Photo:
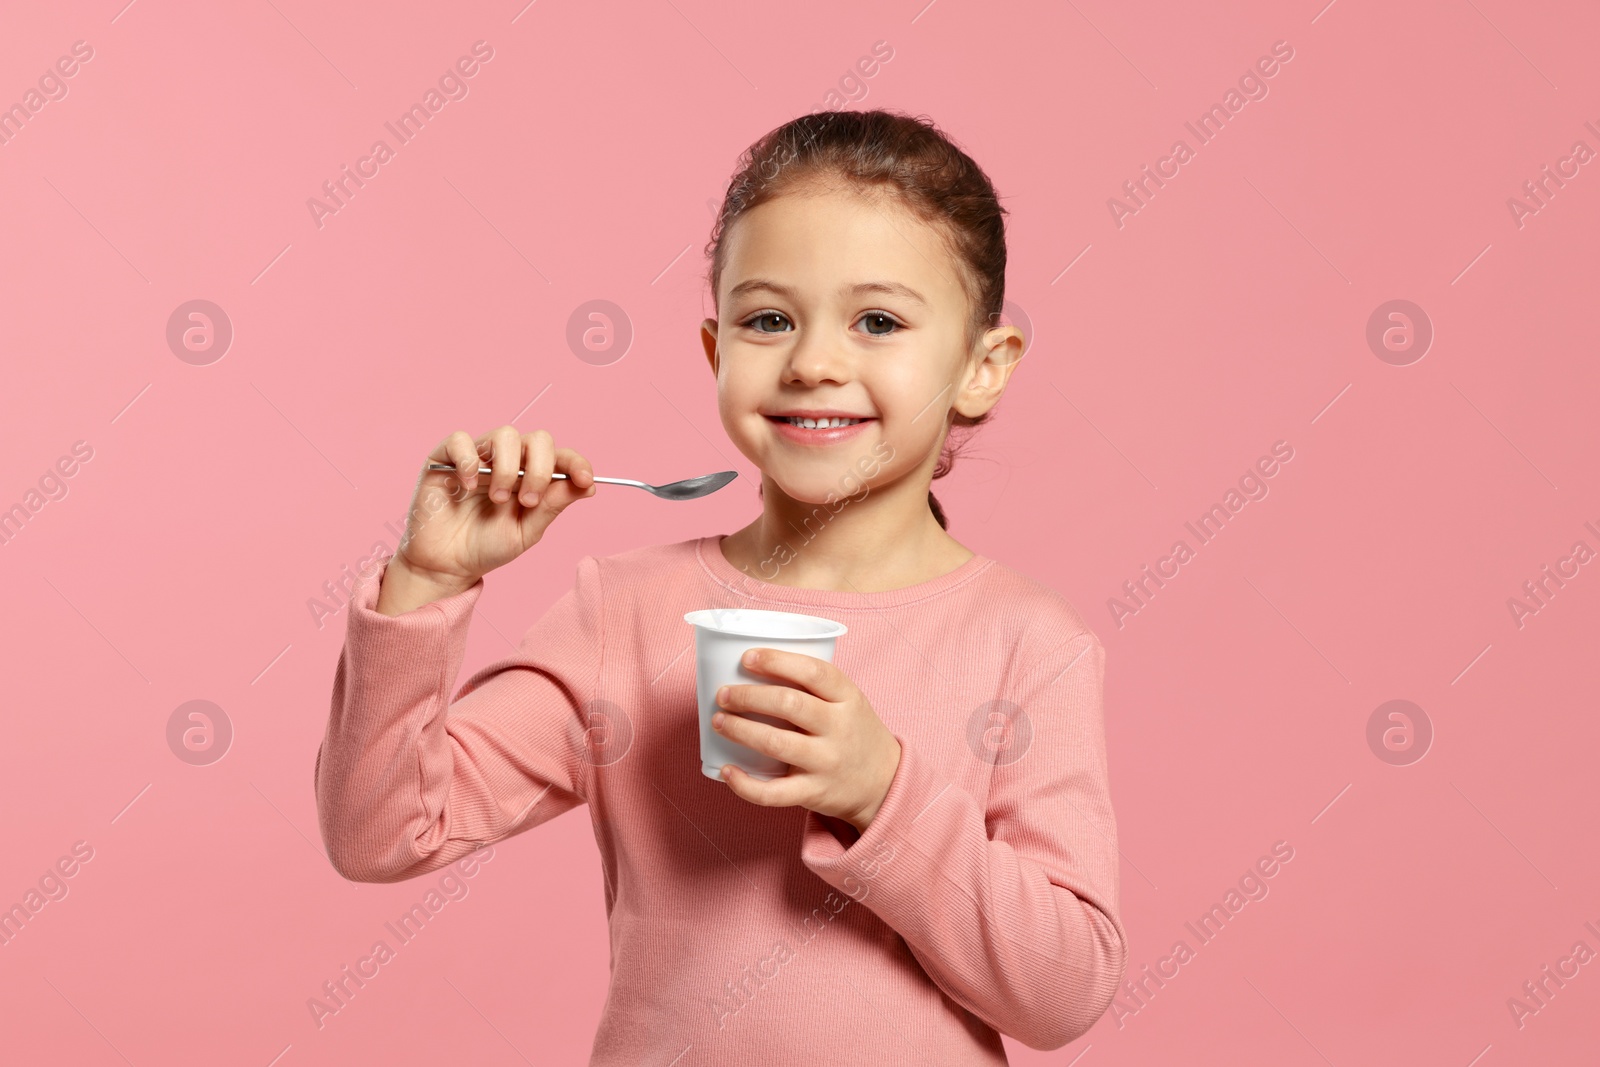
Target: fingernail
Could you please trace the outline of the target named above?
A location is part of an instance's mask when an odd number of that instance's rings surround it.
[[[726,717],[724,713],[720,712],[713,715],[711,722],[714,728],[721,728]]]
[[[493,500],[497,502],[504,502],[509,499],[509,491],[504,489],[494,489],[491,495]]]
[[[717,691],[715,699],[715,703],[719,706],[725,707],[727,703],[728,686],[722,686]]]
[[[755,665],[758,658],[757,652],[753,649],[745,652],[742,657],[742,662],[746,665]]]

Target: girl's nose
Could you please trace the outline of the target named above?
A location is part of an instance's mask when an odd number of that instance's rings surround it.
[[[791,349],[785,370],[785,382],[810,386],[824,382],[844,383],[851,374],[849,357],[840,346],[812,332],[799,339]]]

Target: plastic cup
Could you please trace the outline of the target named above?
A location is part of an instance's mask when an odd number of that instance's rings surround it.
[[[848,631],[842,623],[815,616],[779,611],[741,608],[716,608],[688,612],[683,619],[695,627],[696,676],[702,774],[721,782],[721,766],[731,763],[758,779],[769,780],[786,775],[790,765],[726,738],[711,727],[711,719],[719,709],[715,701],[717,689],[726,684],[787,684],[746,670],[739,659],[750,648],[773,648],[811,656],[832,663],[836,639]],[[738,712],[751,719],[790,730],[795,728],[786,720],[755,712]]]

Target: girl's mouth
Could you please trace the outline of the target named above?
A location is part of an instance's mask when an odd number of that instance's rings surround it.
[[[789,416],[770,416],[765,416],[775,427],[780,437],[799,443],[817,445],[832,444],[849,439],[862,432],[863,427],[876,420],[871,418],[820,418],[814,419]]]

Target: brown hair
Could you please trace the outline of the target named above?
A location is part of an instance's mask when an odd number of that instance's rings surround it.
[[[711,263],[709,281],[715,303],[724,262],[723,241],[732,223],[749,210],[794,189],[837,179],[862,192],[889,189],[918,217],[940,229],[961,267],[960,278],[973,310],[966,330],[969,349],[989,325],[999,322],[1004,302],[1006,251],[1003,208],[987,175],[929,119],[883,110],[862,111],[820,111],[791,120],[766,134],[742,153],[705,251]],[[954,441],[955,428],[966,430],[987,422],[994,409],[976,418],[953,413],[952,428],[932,475],[935,480],[949,473],[964,440]],[[948,528],[945,514],[930,489],[927,503],[942,528]]]

